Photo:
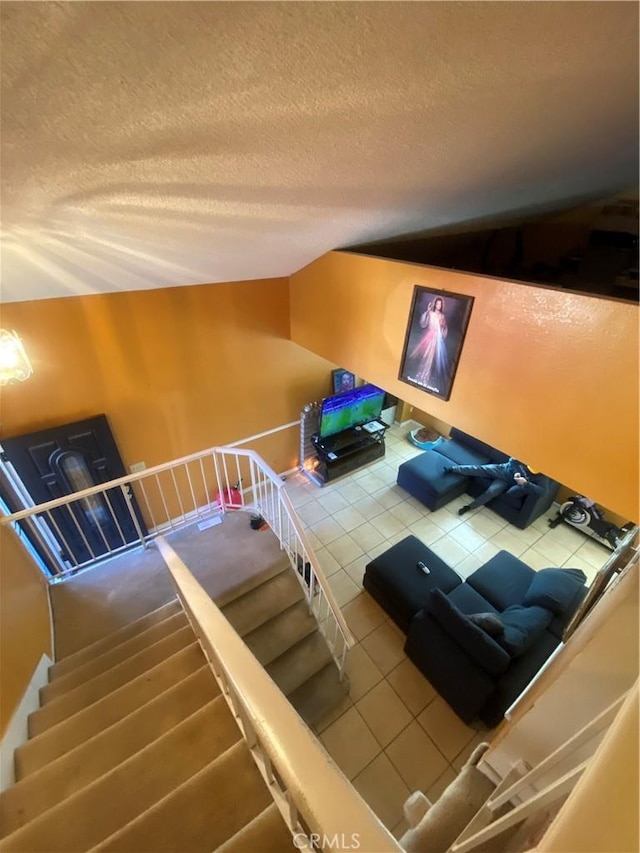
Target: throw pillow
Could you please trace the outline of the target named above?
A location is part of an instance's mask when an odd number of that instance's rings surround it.
[[[571,604],[579,588],[587,580],[585,575],[580,569],[563,569],[549,568],[538,571],[533,579],[523,600],[523,604],[529,606],[536,606],[545,608],[556,614],[564,613]]]
[[[502,634],[504,630],[504,625],[500,618],[497,614],[487,612],[485,613],[471,614],[467,617],[472,623],[476,625],[484,631],[490,636],[496,636]]]
[[[453,641],[459,645],[473,661],[483,668],[489,674],[497,677],[504,673],[509,666],[510,660],[508,653],[493,639],[476,625],[471,622],[439,589],[431,590],[429,602],[429,610],[434,618]]]
[[[552,621],[553,613],[543,607],[533,606],[512,605],[501,614],[501,619],[504,626],[504,633],[497,638],[497,642],[506,650],[511,657],[516,657],[522,654],[533,645],[535,641]]]

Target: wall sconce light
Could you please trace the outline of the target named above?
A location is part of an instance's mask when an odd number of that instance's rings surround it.
[[[20,339],[15,331],[0,330],[0,386],[12,381],[23,381],[33,374],[33,369]]]

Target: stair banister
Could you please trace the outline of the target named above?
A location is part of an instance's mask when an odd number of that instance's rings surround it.
[[[362,799],[222,614],[179,557],[163,538],[155,541],[174,579],[179,596],[217,679],[223,684],[223,689],[243,734],[248,722],[247,740],[249,744],[256,739],[251,751],[276,803],[293,834],[307,834],[295,823],[298,812],[311,832],[327,839],[343,839],[344,848],[353,847],[352,840],[356,834],[360,850],[381,853],[403,849]],[[272,773],[264,773],[272,765],[284,786],[281,791]],[[329,843],[333,849],[342,849]]]

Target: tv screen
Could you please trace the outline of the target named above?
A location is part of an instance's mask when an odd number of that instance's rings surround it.
[[[350,391],[323,399],[322,403],[319,433],[320,437],[327,437],[353,427],[373,421],[380,417],[385,397],[385,392],[374,385],[368,384]]]

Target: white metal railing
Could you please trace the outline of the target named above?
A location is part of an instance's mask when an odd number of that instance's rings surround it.
[[[294,839],[294,846],[301,851],[354,849],[384,853],[403,850],[335,764],[303,721],[175,552],[162,537],[157,545],[171,572],[184,608],[217,680],[262,776]]]
[[[135,546],[146,546],[156,537],[198,521],[205,522],[230,510],[246,509],[261,515],[268,522],[295,570],[311,613],[315,616],[343,676],[347,651],[355,642],[308,541],[281,479],[254,451],[236,448],[216,447],[193,454],[7,515],[0,516],[0,524],[25,526],[53,567],[52,582],[57,581]],[[238,483],[238,491],[229,487]]]

